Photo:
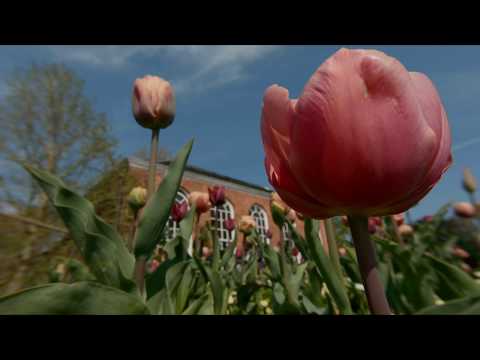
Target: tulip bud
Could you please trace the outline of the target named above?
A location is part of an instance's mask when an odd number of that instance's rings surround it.
[[[176,202],[175,202],[171,210],[171,216],[174,221],[178,223],[185,217],[188,211],[188,206],[187,202],[184,201],[180,203]]]
[[[341,256],[343,257],[347,255],[347,252],[345,248],[344,247],[340,247],[339,246],[338,251],[340,255]]]
[[[453,208],[456,215],[463,218],[470,218],[475,216],[476,212],[476,210],[474,206],[467,202],[459,202],[455,204],[454,204]]]
[[[405,219],[404,213],[401,213],[393,215],[393,219],[396,223],[398,227],[399,226],[403,224],[404,223],[404,219]]]
[[[209,197],[210,203],[211,201],[212,206],[222,206],[225,202],[225,187],[216,185],[211,188],[210,186],[208,189]]]
[[[345,226],[349,226],[348,217],[346,216],[341,216],[341,220],[342,222]]]
[[[286,206],[278,194],[279,193],[274,192],[271,194],[271,198],[270,203],[272,208],[275,207],[278,211],[284,215],[287,215],[290,209],[290,208]]]
[[[151,273],[155,272],[158,268],[160,266],[160,262],[158,260],[154,259],[150,262],[150,265],[148,269],[148,272]]]
[[[304,221],[305,218],[303,214],[299,212],[296,212],[296,215],[299,220]]]
[[[194,191],[190,193],[188,199],[191,206],[195,203],[197,215],[198,214],[199,214],[207,212],[211,207],[212,206],[209,200],[209,196],[207,193]]]
[[[147,197],[147,191],[145,188],[141,187],[136,187],[131,190],[131,191],[128,196],[128,203],[133,210],[136,211],[143,207],[146,203]]]
[[[461,269],[468,273],[471,273],[472,272],[472,268],[467,264],[463,262],[460,265]]]
[[[206,246],[205,246],[203,247],[202,248],[202,253],[205,258],[208,258],[211,254],[212,252],[210,248]]]
[[[368,230],[370,234],[374,234],[377,230],[377,227],[374,220],[371,218],[369,218],[368,221]]]
[[[426,222],[432,222],[433,220],[433,216],[429,215],[427,215],[423,217],[422,216],[421,221]]]
[[[296,213],[293,209],[290,209],[287,214],[287,218],[290,222],[294,223],[297,218]]]
[[[235,254],[236,258],[239,259],[243,257],[244,253],[242,248],[238,247],[237,248]]]
[[[372,218],[372,222],[375,226],[379,227],[382,226],[383,222],[382,224],[382,219],[379,217],[372,217],[371,220]]]
[[[413,226],[411,226],[407,224],[403,224],[398,227],[398,232],[399,230],[400,235],[405,236],[412,235],[414,231],[412,227]]]
[[[228,231],[233,231],[235,229],[236,223],[235,225],[235,220],[231,218],[228,218],[224,220],[224,228]]]
[[[254,228],[255,230],[256,224],[254,220],[253,217],[249,216],[242,216],[240,220],[239,229],[242,233],[247,234],[249,234]]]
[[[470,169],[466,168],[464,171],[463,183],[463,187],[467,192],[472,194],[476,191],[477,185],[476,180],[472,173]]]
[[[470,255],[468,252],[461,248],[457,246],[455,246],[452,250],[453,255],[460,258],[465,259],[470,257]]]
[[[147,75],[144,78],[136,79],[134,83],[132,106],[134,116],[138,124],[145,128],[154,129],[166,128],[173,122],[175,115],[175,98],[173,88],[168,81],[156,76]]]
[[[272,231],[269,229],[265,232],[265,236],[269,239],[271,239],[273,235]]]
[[[292,250],[292,255],[293,257],[297,257],[299,253],[299,251],[295,246]]]

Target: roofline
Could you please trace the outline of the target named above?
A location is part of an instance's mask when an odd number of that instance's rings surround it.
[[[228,176],[220,174],[216,172],[195,166],[186,164],[185,169],[191,171],[195,173],[213,177],[226,181],[258,190],[263,191],[269,193],[273,193],[273,190],[268,187],[264,187],[250,182],[238,179]],[[133,156],[128,158],[128,160],[138,165],[148,168],[148,163],[141,159]],[[171,162],[169,159],[164,161],[158,161],[157,164],[168,166]]]

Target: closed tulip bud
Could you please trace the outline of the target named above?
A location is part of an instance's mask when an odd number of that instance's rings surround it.
[[[278,209],[278,211],[279,211],[285,215],[289,212],[290,209],[286,206],[285,205],[283,201],[278,194],[278,193],[275,192],[271,194],[271,200],[270,202],[272,207],[274,207]]]
[[[428,223],[433,221],[433,216],[429,215],[427,215],[423,217],[422,216],[421,221],[426,222]]]
[[[370,234],[372,234],[376,233],[377,229],[376,222],[372,219],[374,218],[369,218],[368,221],[368,230]]]
[[[239,229],[242,233],[247,234],[249,234],[256,226],[255,220],[250,216],[242,216],[240,220]]]
[[[243,257],[244,253],[243,249],[239,247],[237,247],[235,254],[236,258],[239,259]]]
[[[347,255],[347,252],[345,248],[344,247],[340,247],[339,246],[338,251],[340,255],[341,256],[343,257]]]
[[[212,251],[209,247],[205,246],[203,247],[202,248],[202,253],[205,258],[207,258],[211,255]]]
[[[287,219],[291,222],[293,223],[297,219],[296,212],[292,209],[291,208],[287,214]]]
[[[408,71],[399,61],[379,51],[341,49],[321,65],[309,80],[298,99],[290,99],[288,90],[277,85],[270,86],[264,94],[261,121],[261,132],[265,155],[265,169],[269,182],[288,206],[311,218],[324,219],[339,215],[368,216],[381,216],[401,213],[416,204],[431,190],[451,164],[451,136],[446,113],[436,88],[428,77],[420,73]]]
[[[404,213],[401,213],[393,215],[393,218],[397,225],[398,226],[402,225],[404,222],[405,218]]]
[[[295,246],[292,250],[292,255],[293,257],[297,257],[299,253],[299,251]]]
[[[341,220],[344,225],[347,226],[349,225],[348,218],[347,216],[341,216]]]
[[[411,225],[405,224],[403,224],[398,227],[398,232],[399,230],[400,235],[405,236],[412,235],[414,231],[414,230]]]
[[[150,262],[150,265],[148,269],[149,273],[152,273],[156,271],[160,265],[160,262],[158,260],[154,259]]]
[[[265,236],[269,239],[271,239],[273,235],[272,231],[269,229],[265,232]]]
[[[373,224],[378,227],[382,226],[383,222],[382,224],[382,219],[379,217],[372,217],[371,219]]]
[[[452,250],[453,255],[459,258],[465,259],[470,257],[470,254],[466,251],[463,249],[457,246],[455,246]]]
[[[235,220],[231,218],[228,218],[224,220],[224,228],[228,231],[233,231],[235,229],[236,223],[235,225]]]
[[[466,168],[465,170],[464,168],[463,186],[466,192],[473,193],[476,191],[477,185],[476,180],[472,173],[470,169]]]
[[[467,264],[463,262],[460,265],[461,269],[468,273],[471,273],[472,272],[472,268]]]
[[[209,197],[210,203],[211,201],[212,206],[222,206],[225,202],[225,187],[216,185],[208,188]]]
[[[145,128],[154,129],[166,128],[173,122],[175,115],[175,98],[173,88],[169,82],[159,77],[147,75],[143,78],[137,79],[134,81],[132,107],[134,116],[138,124]]]
[[[476,212],[476,210],[474,206],[467,202],[457,202],[459,203],[454,204],[454,211],[457,216],[464,218],[470,218],[475,216]]]
[[[131,191],[128,196],[128,203],[131,208],[135,211],[139,210],[141,208],[146,204],[147,196],[147,191],[145,188],[141,187],[136,187],[131,190]]]
[[[191,206],[195,204],[197,213],[200,214],[207,212],[211,207],[212,206],[209,200],[209,196],[207,193],[194,191],[190,193],[188,199]]]
[[[185,217],[188,211],[188,205],[186,201],[184,201],[180,203],[175,202],[171,210],[171,216],[174,221],[178,223]]]

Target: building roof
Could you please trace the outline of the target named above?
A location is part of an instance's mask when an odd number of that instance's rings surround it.
[[[269,194],[273,192],[269,187],[262,186],[246,181],[238,179],[196,166],[190,165],[185,166],[185,172],[195,173],[194,174],[206,176],[208,178],[214,178],[221,181],[231,183],[229,184],[234,184],[254,190]],[[140,167],[147,169],[149,164],[144,160],[140,159],[136,157],[129,157],[128,159],[131,164]],[[158,164],[163,168],[167,168],[171,161],[168,160],[164,161],[159,161]]]

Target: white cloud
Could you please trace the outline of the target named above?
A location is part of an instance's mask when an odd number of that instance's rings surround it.
[[[217,87],[243,79],[248,76],[247,66],[279,49],[279,46],[245,45],[233,45],[211,46],[196,45],[186,46],[169,46],[117,45],[99,46],[50,46],[51,51],[59,58],[92,66],[101,67],[120,70],[129,65],[135,65],[134,60],[137,56],[150,57],[164,56],[188,69],[187,73],[172,79],[177,93],[204,90],[208,88]]]

